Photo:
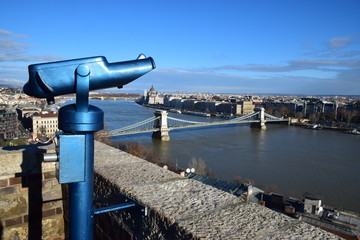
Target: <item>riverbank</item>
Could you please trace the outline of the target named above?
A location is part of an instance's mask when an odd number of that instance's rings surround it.
[[[297,123],[292,123],[291,125],[295,126],[309,128],[310,130],[312,126],[316,125],[319,127],[315,129],[319,129],[330,130],[334,131],[345,132],[354,130],[360,130],[360,125],[358,124],[357,124],[353,126],[343,126],[347,123],[341,122],[337,123],[337,125],[332,125],[324,124],[320,122],[314,123],[302,122],[303,119],[299,119]],[[180,109],[172,107],[168,107],[163,105],[157,104],[142,104],[138,102],[134,101],[138,104],[145,107],[168,111],[170,112],[177,113],[193,115],[204,117],[209,117],[228,118],[234,118],[238,116],[231,116],[224,114],[216,113],[218,114],[213,114],[197,111],[189,111],[185,110],[183,111]]]
[[[225,118],[229,118],[229,115],[223,114],[218,113],[218,114],[202,112],[200,111],[196,111],[184,110],[177,108],[171,107],[167,107],[163,105],[155,104],[142,104],[135,101],[135,102],[141,106],[162,110],[163,110],[175,113],[191,115],[203,117],[214,117]]]
[[[359,130],[359,126],[355,127],[335,126],[329,126],[316,123],[315,124],[305,123],[294,123],[290,125],[301,127],[309,129],[329,130],[341,132],[346,133],[349,131],[351,131],[358,128]],[[316,126],[314,129],[313,127],[316,125]]]

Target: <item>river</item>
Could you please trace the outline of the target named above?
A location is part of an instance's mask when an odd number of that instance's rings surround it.
[[[162,142],[151,138],[151,133],[147,133],[135,135],[113,137],[113,141],[125,143],[139,143],[155,150],[164,158],[172,159],[180,168],[186,168],[192,158],[200,158],[211,168],[218,178],[226,180],[231,180],[237,177],[244,179],[251,179],[256,186],[301,199],[305,191],[321,197],[324,204],[360,213],[360,136],[345,134],[340,132],[327,130],[313,130],[296,127],[280,125],[268,125],[266,130],[251,129],[249,125],[244,125],[187,129],[170,131],[170,142]],[[153,116],[155,109],[140,106],[133,102],[121,100],[114,101],[108,100],[106,101],[91,101],[91,103],[103,109],[105,113],[105,123],[108,129],[112,130],[144,120]],[[218,120],[201,117],[170,113],[169,115],[178,118],[197,121],[211,121]]]

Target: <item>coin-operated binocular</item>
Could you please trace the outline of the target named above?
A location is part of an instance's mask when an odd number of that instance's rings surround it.
[[[29,74],[29,80],[24,87],[24,92],[29,95],[40,98],[46,98],[51,103],[56,96],[79,92],[76,88],[75,80],[74,76],[78,75],[84,77],[84,75],[90,75],[89,86],[89,90],[95,90],[116,87],[122,88],[121,87],[143,75],[155,68],[155,63],[151,57],[147,58],[142,54],[135,60],[112,63],[108,63],[105,57],[101,56],[46,63],[30,65],[28,68]]]
[[[59,137],[59,146],[56,154],[44,155],[44,161],[58,161],[58,178],[60,183],[69,183],[69,239],[93,239],[93,215],[107,211],[112,211],[108,209],[104,210],[94,210],[93,197],[94,165],[94,132],[103,129],[104,112],[96,106],[89,105],[89,91],[123,86],[154,69],[155,63],[151,57],[146,58],[142,53],[136,60],[108,63],[105,57],[93,57],[31,65],[28,67],[29,75],[29,80],[24,86],[23,90],[28,95],[40,98],[46,98],[49,104],[54,103],[55,96],[76,93],[76,103],[60,107],[58,121],[58,128],[64,132]],[[123,209],[123,205],[114,207],[114,209]]]

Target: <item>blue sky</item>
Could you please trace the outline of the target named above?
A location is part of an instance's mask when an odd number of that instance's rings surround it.
[[[127,85],[121,91],[141,91],[154,85],[155,89],[161,92],[196,92],[253,94],[257,93],[353,95],[360,95],[360,0],[320,0],[224,1],[117,1],[31,1],[3,0],[0,5],[0,85],[22,86],[28,79],[27,66],[36,63],[94,56],[105,56],[109,62],[115,62],[135,59],[141,52],[154,58],[157,66],[155,70]]]

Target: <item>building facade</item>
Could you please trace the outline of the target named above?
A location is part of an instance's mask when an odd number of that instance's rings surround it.
[[[32,118],[33,130],[33,139],[36,139],[42,137],[50,137],[54,135],[57,130],[58,132],[58,114],[53,112],[51,113],[44,112],[42,113],[35,113]]]
[[[16,111],[9,110],[5,109],[0,109],[0,139],[5,139],[3,140],[17,138],[19,135],[19,125]]]
[[[164,96],[156,92],[152,85],[149,91],[149,92],[144,91],[143,102],[146,104],[152,105],[159,104],[164,104]]]
[[[241,114],[250,114],[250,113],[254,112],[254,108],[255,106],[252,101],[242,101],[240,102],[241,108]]]

